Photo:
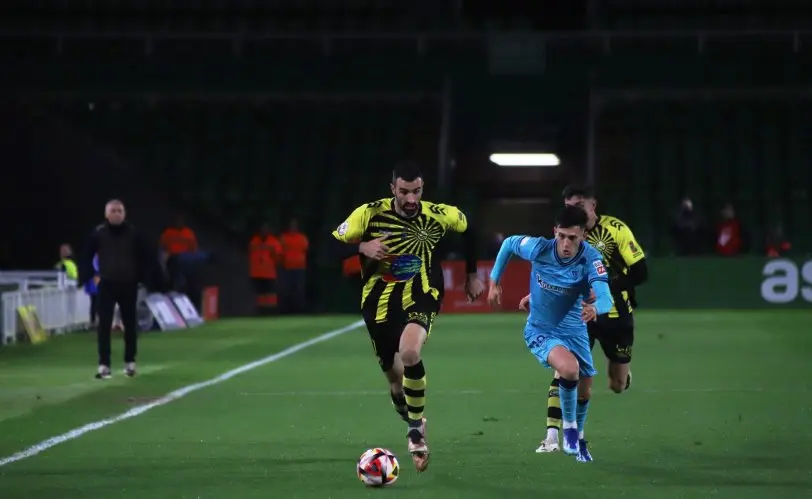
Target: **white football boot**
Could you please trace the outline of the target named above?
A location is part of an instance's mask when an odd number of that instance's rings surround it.
[[[420,432],[420,438],[416,443],[412,440],[411,436],[407,436],[408,444],[408,450],[412,458],[414,464],[418,472],[424,472],[428,467],[430,455],[426,440],[426,419],[424,416],[421,426],[418,428],[409,428],[409,434],[416,430]]]
[[[539,446],[536,450],[536,453],[552,453],[560,451],[559,438],[559,432],[557,428],[548,428],[546,438],[541,442]]]

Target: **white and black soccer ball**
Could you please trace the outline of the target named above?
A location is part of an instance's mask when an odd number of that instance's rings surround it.
[[[357,477],[366,485],[372,487],[382,487],[391,485],[395,483],[399,475],[399,463],[395,455],[389,450],[382,448],[372,448],[365,451],[358,460],[357,467]]]

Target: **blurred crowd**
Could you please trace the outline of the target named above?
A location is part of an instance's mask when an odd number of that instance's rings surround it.
[[[263,224],[251,238],[248,245],[248,277],[253,285],[257,313],[265,315],[278,313],[287,314],[304,313],[308,311],[306,290],[309,244],[309,239],[300,229],[297,219],[292,219],[285,230],[280,233],[273,232],[269,223]],[[212,254],[200,248],[195,230],[187,224],[182,214],[178,214],[172,224],[166,227],[161,235],[158,246],[159,258],[167,285],[167,290],[187,295],[194,306],[200,311],[203,289],[206,284],[205,268],[202,264],[213,259]],[[76,281],[79,275],[75,252],[70,244],[62,244],[59,249],[59,259],[54,268],[65,272],[68,279]],[[96,300],[98,278],[84,283],[84,290],[91,298],[91,320],[94,325],[97,321]],[[98,273],[98,261],[94,259],[94,270]]]
[[[764,241],[754,241],[750,231],[739,219],[732,203],[725,203],[715,220],[698,212],[690,198],[685,197],[673,216],[671,230],[676,256],[693,256],[714,254],[718,256],[729,257],[746,254],[759,254],[771,257],[777,257],[785,255],[792,250],[791,243],[785,236],[780,219],[766,229],[767,236]]]

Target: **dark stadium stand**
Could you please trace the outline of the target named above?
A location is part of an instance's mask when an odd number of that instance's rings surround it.
[[[437,164],[443,82],[448,74],[454,79],[452,152],[488,141],[488,132],[507,134],[520,127],[529,137],[551,127],[585,157],[589,85],[600,104],[597,163],[604,206],[633,225],[646,246],[659,253],[670,250],[664,222],[682,194],[689,193],[710,217],[724,200],[731,199],[758,239],[768,218],[778,210],[791,234],[799,233],[808,214],[809,175],[803,164],[809,150],[802,139],[810,130],[803,117],[810,98],[798,90],[812,81],[812,32],[740,33],[684,32],[661,34],[539,32],[525,39],[480,36],[474,30],[539,27],[531,11],[523,22],[509,9],[486,2],[427,2],[414,9],[367,0],[305,0],[270,3],[202,1],[191,14],[183,2],[119,0],[112,2],[87,1],[61,18],[34,14],[57,1],[10,2],[0,27],[15,29],[0,49],[18,67],[0,82],[9,93],[113,149],[160,184],[171,187],[186,206],[196,207],[234,232],[245,233],[262,217],[278,221],[297,212],[312,231],[322,231],[358,202],[384,193],[385,172],[393,160],[416,155],[432,168]],[[752,14],[727,15],[732,1],[645,2],[615,0],[600,3],[598,14],[607,28],[633,25],[637,28],[747,26]],[[773,9],[763,19],[774,27],[801,25],[810,10],[798,1],[783,16]],[[572,176],[583,176],[584,157],[567,164]],[[58,28],[41,38],[21,30]],[[709,6],[705,17],[696,14],[700,5]],[[470,29],[454,39],[454,28]]]
[[[733,202],[739,216],[749,229],[756,246],[763,241],[770,223],[780,218],[789,233],[796,235],[796,244],[802,247],[812,247],[812,242],[804,228],[812,214],[810,199],[812,183],[808,159],[812,151],[807,139],[812,133],[812,124],[805,118],[812,109],[812,100],[808,94],[799,101],[791,95],[769,97],[753,95],[748,99],[679,99],[619,104],[607,109],[603,122],[613,130],[604,137],[621,137],[604,147],[619,146],[625,151],[611,165],[611,172],[600,173],[600,181],[605,203],[612,207],[612,211],[633,224],[649,246],[664,252],[670,247],[667,220],[683,195],[689,195],[697,208],[710,222],[714,220],[725,202]]]
[[[386,196],[389,170],[394,161],[411,156],[423,159],[431,167],[436,160],[436,141],[439,125],[439,106],[433,100],[389,101],[340,100],[186,99],[161,97],[153,99],[138,98],[64,99],[31,102],[34,106],[87,133],[98,143],[114,147],[119,154],[148,175],[155,185],[173,192],[178,201],[244,237],[265,219],[279,226],[288,216],[296,215],[314,232],[324,230],[322,223],[333,224],[356,205],[375,195]],[[432,167],[426,173],[434,176]]]
[[[596,3],[600,27],[604,29],[644,29],[648,30],[669,29],[793,29],[808,27],[812,18],[812,6],[804,0],[785,0],[778,2],[766,2],[754,0],[605,0]]]

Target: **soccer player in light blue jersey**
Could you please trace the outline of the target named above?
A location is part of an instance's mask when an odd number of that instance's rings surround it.
[[[531,263],[530,288],[530,312],[524,331],[526,345],[541,364],[560,373],[560,391],[564,439],[563,449],[566,454],[576,455],[579,462],[592,462],[584,435],[584,427],[587,415],[593,377],[597,372],[594,367],[586,324],[609,312],[613,304],[608,284],[608,276],[600,252],[584,241],[587,216],[583,209],[569,205],[557,216],[554,239],[525,236],[511,236],[504,240],[490,276],[489,302],[495,307],[501,303],[500,277],[513,254]],[[596,300],[591,304],[584,301],[592,288]]]

